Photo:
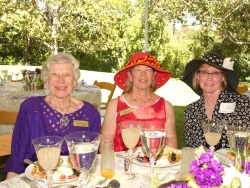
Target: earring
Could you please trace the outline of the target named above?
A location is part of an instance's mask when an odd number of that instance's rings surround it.
[[[70,94],[70,96],[75,96],[75,88],[73,88]]]
[[[50,91],[48,87],[46,85],[45,94],[45,95],[49,95]]]

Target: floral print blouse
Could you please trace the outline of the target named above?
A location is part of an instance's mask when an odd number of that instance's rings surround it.
[[[220,93],[213,112],[212,119],[229,120],[246,120],[250,121],[250,99],[248,96],[239,94],[225,90]],[[192,103],[185,107],[184,116],[184,121],[185,141],[186,145],[190,147],[197,147],[201,145],[206,146],[204,147],[210,148],[206,141],[204,135],[201,123],[201,121],[208,118],[205,112],[204,96],[202,95],[199,100]],[[226,147],[227,149],[229,146],[228,140],[227,138],[226,129],[224,128],[220,141],[215,147],[216,150]],[[231,110],[226,112],[222,110],[223,105],[230,105]]]

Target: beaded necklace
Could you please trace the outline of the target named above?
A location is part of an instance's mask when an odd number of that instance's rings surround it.
[[[145,104],[151,100],[152,96],[152,95],[151,93],[150,98],[145,101],[140,101],[137,99],[133,98],[132,94],[130,92],[130,95],[133,100],[134,101],[140,105],[138,106],[143,106],[141,105]]]
[[[69,122],[69,118],[66,116],[64,115],[67,114],[69,112],[70,104],[71,106],[71,101],[69,101],[69,105],[67,111],[63,114],[61,113],[62,116],[59,121],[61,125],[66,127],[67,125],[68,127]],[[52,105],[51,101],[50,103],[51,107],[55,110],[57,109]]]

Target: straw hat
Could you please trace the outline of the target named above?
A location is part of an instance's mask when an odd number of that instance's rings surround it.
[[[233,70],[234,61],[231,60],[231,58],[227,58],[223,59],[220,55],[214,54],[207,54],[201,59],[196,59],[189,62],[186,66],[184,76],[180,79],[184,82],[195,92],[199,95],[203,94],[201,89],[197,90],[194,90],[192,83],[194,74],[201,65],[205,63],[210,65],[221,70],[223,70],[225,76],[227,80],[227,85],[226,90],[230,91],[237,92],[237,87],[239,83],[239,77],[237,73]]]
[[[154,69],[155,70],[155,74],[156,88],[159,88],[165,84],[170,78],[171,77],[171,73],[162,68],[161,68],[159,63],[154,56],[153,56],[148,52],[135,52],[130,58],[128,63],[118,72],[116,74],[114,77],[114,80],[117,85],[123,90],[125,90],[126,87],[125,84],[128,77],[128,73],[131,69],[132,68],[138,65],[145,65],[150,67]]]

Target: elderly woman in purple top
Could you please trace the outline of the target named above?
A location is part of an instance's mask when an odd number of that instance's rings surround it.
[[[31,141],[35,138],[42,136],[59,136],[63,137],[69,133],[80,131],[85,131],[100,132],[101,119],[98,111],[92,104],[73,97],[70,94],[76,85],[80,76],[79,63],[71,54],[65,53],[59,53],[59,54],[51,56],[43,66],[41,74],[43,82],[47,85],[49,92],[46,96],[40,96],[28,98],[21,104],[19,113],[16,122],[13,133],[11,156],[7,162],[4,171],[7,175],[7,179],[16,175],[24,172],[26,165],[23,160],[27,158],[36,161],[37,159],[35,151]],[[68,150],[65,142],[64,141],[61,152],[61,155],[68,155]]]

